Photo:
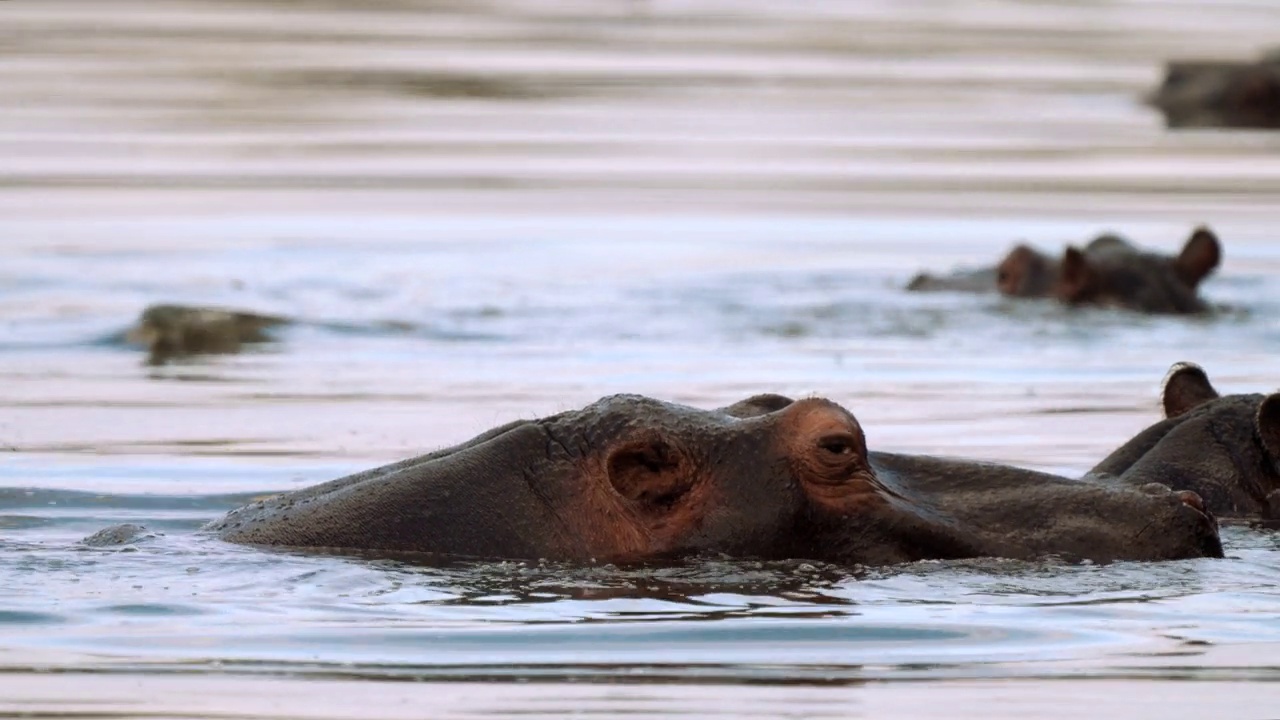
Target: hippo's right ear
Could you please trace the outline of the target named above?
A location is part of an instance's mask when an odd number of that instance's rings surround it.
[[[1165,376],[1162,394],[1162,404],[1166,418],[1175,418],[1203,404],[1219,397],[1219,393],[1213,388],[1204,370],[1198,365],[1188,362],[1180,362],[1174,364]]]
[[[741,419],[755,417],[771,413],[791,405],[795,401],[788,397],[771,393],[766,393],[753,396],[717,410],[717,412]]]
[[[1221,261],[1222,252],[1219,239],[1208,227],[1203,226],[1196,228],[1185,244],[1174,264],[1177,275],[1192,288],[1196,287],[1200,282],[1217,268]]]
[[[1075,302],[1085,299],[1090,288],[1094,285],[1095,271],[1084,252],[1073,246],[1068,246],[1064,253],[1057,285],[1056,293],[1059,298],[1067,302]]]
[[[1280,462],[1280,393],[1275,393],[1268,396],[1260,403],[1255,420],[1256,431],[1265,449],[1273,462]]]
[[[609,452],[606,464],[609,481],[619,494],[649,509],[658,510],[668,508],[692,487],[694,476],[691,464],[682,451],[661,437],[651,437],[632,441]]]

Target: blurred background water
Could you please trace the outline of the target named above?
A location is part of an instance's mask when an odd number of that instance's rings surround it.
[[[1280,6],[1262,2],[920,0],[916,2],[632,1],[216,0],[193,2],[19,0],[0,4],[0,500],[0,712],[156,714],[179,717],[382,717],[478,714],[912,716],[940,706],[983,716],[1065,716],[1082,696],[1100,716],[1204,717],[1229,700],[1234,718],[1265,717],[1280,690],[1280,539],[1242,527],[1227,530],[1228,560],[1097,567],[988,561],[860,570],[795,563],[705,562],[648,570],[483,562],[428,569],[377,560],[273,554],[215,543],[190,531],[242,502],[456,442],[509,419],[550,413],[625,391],[711,408],[759,392],[827,395],[859,416],[873,448],[976,457],[1077,475],[1156,417],[1160,377],[1173,361],[1201,362],[1223,391],[1271,391],[1280,339],[1279,134],[1167,131],[1140,99],[1170,57],[1248,58],[1277,40]],[[1022,239],[1051,250],[1109,229],[1172,253],[1198,222],[1222,236],[1226,261],[1204,295],[1230,309],[1210,319],[1154,318],[976,296],[903,294],[914,271],[989,263]],[[277,342],[243,354],[153,367],[111,339],[150,302],[208,303],[299,317]],[[76,540],[113,522],[140,522],[162,535],[124,550],[86,550]]]

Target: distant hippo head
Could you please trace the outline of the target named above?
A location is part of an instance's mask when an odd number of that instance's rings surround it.
[[[1024,244],[1019,244],[1004,257],[996,268],[996,287],[1002,294],[1012,297],[1053,297],[1063,265],[1058,259]],[[1125,239],[1112,233],[1105,233],[1098,236],[1085,246],[1083,253],[1087,258],[1102,258],[1123,254],[1131,254],[1141,252]]]
[[[1118,478],[1124,484],[1135,486],[1156,482],[1177,490],[1192,490],[1201,496],[1210,511],[1222,516],[1280,520],[1280,393],[1219,396],[1202,368],[1190,363],[1176,363],[1165,378],[1162,402],[1165,418],[1141,432],[1090,471],[1094,475]]]
[[[1217,237],[1209,228],[1202,227],[1195,229],[1177,257],[1135,250],[1125,251],[1110,243],[1096,251],[1083,251],[1074,247],[1068,247],[1063,257],[1054,293],[1060,300],[1073,305],[1098,305],[1120,307],[1151,313],[1189,313],[1201,311],[1206,308],[1195,292],[1201,281],[1216,269],[1221,260],[1221,247]]]
[[[759,396],[719,410],[700,410],[637,396],[607,397],[580,410],[506,425],[453,448],[255,503],[207,528],[237,543],[319,549],[336,548],[496,558],[532,558],[607,562],[644,561],[703,554],[772,559],[804,558],[843,563],[883,564],[922,559],[993,555],[1029,557],[1058,553],[1072,557],[1158,559],[1221,555],[1215,523],[1192,499],[1112,489],[1009,468],[868,453],[862,428],[849,412],[828,400]],[[1028,473],[1037,480],[1028,492]]]
[[[1147,100],[1164,114],[1167,126],[1171,128],[1240,128],[1273,129],[1280,128],[1280,58],[1274,55],[1257,62],[1174,61],[1167,64],[1164,82]]]

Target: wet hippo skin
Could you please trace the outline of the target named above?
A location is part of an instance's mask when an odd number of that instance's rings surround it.
[[[454,556],[612,562],[650,561],[705,554],[768,559],[806,559],[878,565],[925,559],[980,557],[1159,560],[1222,555],[1215,521],[1191,494],[1137,492],[991,464],[868,451],[862,429],[850,412],[827,400],[761,395],[718,410],[702,410],[631,395],[607,397],[582,409],[534,420],[512,422],[454,447],[251,504],[205,528],[230,542],[295,548],[372,550]]]
[[[1191,363],[1177,363],[1165,378],[1162,401],[1165,418],[1145,429],[1094,467],[1087,477],[1138,488],[1152,482],[1199,494],[1210,511],[1222,517],[1276,522],[1280,516],[1280,393],[1219,395],[1201,367]]]
[[[1257,61],[1237,62],[1182,60],[1167,63],[1162,84],[1145,99],[1163,114],[1167,127],[1174,129],[1201,128],[1280,129],[1280,54],[1274,51]]]

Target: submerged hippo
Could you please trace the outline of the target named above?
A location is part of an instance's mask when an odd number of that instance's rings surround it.
[[[927,273],[917,274],[906,286],[906,290],[920,292],[949,291],[982,293],[997,292],[1010,297],[1053,297],[1060,269],[1060,259],[1026,244],[1018,244],[994,267],[956,270],[947,275],[938,276]],[[1085,248],[1086,253],[1137,250],[1129,242],[1115,234],[1105,233],[1092,240]]]
[[[1197,295],[1198,286],[1221,262],[1221,245],[1216,235],[1206,227],[1197,227],[1176,256],[1145,250],[1116,235],[1108,233],[1098,236],[1082,249],[1070,245],[1059,259],[1024,244],[1015,247],[993,268],[959,271],[947,276],[917,275],[907,286],[907,290],[920,291],[944,290],[976,292],[998,291],[1005,296],[1027,298],[1055,298],[1069,305],[1096,305],[1120,307],[1151,313],[1190,313],[1206,309]]]
[[[1148,103],[1163,113],[1167,127],[1172,129],[1201,128],[1280,129],[1280,52],[1273,51],[1258,61],[1237,62],[1221,61],[1174,61],[1166,64],[1164,81],[1147,99]]]
[[[1165,418],[1144,430],[1091,469],[1089,477],[1136,487],[1152,482],[1199,494],[1210,511],[1226,518],[1258,519],[1271,522],[1280,520],[1280,393],[1219,396],[1202,368],[1191,363],[1177,363],[1171,368],[1164,382],[1162,401]]]
[[[1206,311],[1207,306],[1197,294],[1199,284],[1221,264],[1222,249],[1218,237],[1208,227],[1198,227],[1192,233],[1177,256],[1142,250],[1121,241],[1109,243],[1101,248],[1082,250],[1068,246],[1061,261],[1054,296],[1071,305],[1093,305],[1117,307],[1149,313],[1186,314]]]
[[[703,554],[770,559],[805,559],[876,565],[918,560],[978,557],[1160,560],[1221,555],[1216,523],[1193,493],[1148,493],[1081,482],[1007,466],[868,451],[862,428],[850,412],[827,400],[761,395],[719,410],[703,410],[622,394],[544,419],[511,422],[457,446],[254,503],[205,528],[234,543],[316,549],[354,549],[477,557],[614,562],[648,561]]]
[[[265,342],[271,340],[268,330],[289,323],[286,318],[228,309],[163,304],[146,307],[135,325],[126,332],[125,339],[129,342],[147,347],[151,364],[160,364],[175,358],[201,354],[222,354],[239,352],[245,344]]]

